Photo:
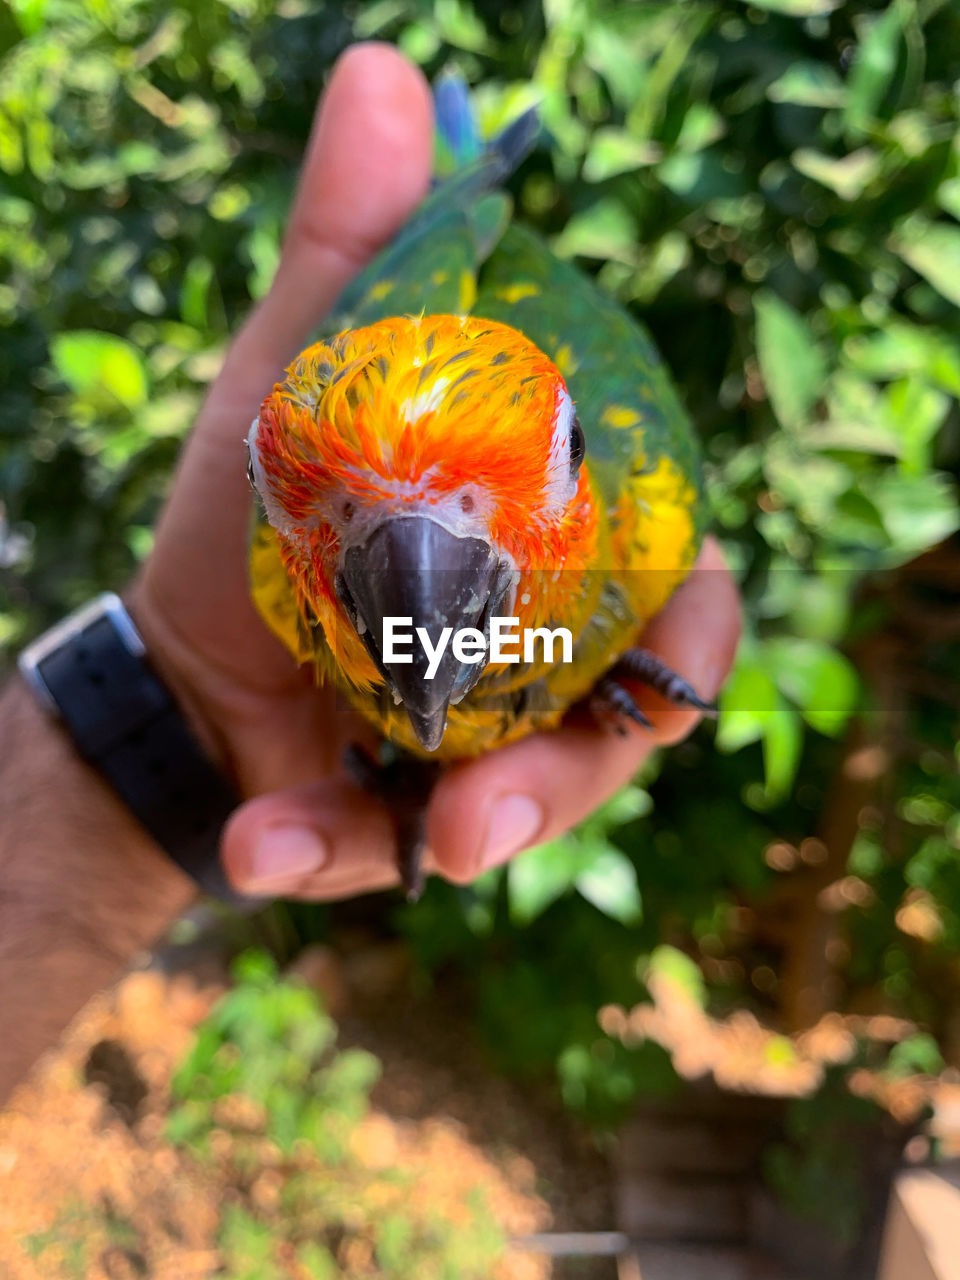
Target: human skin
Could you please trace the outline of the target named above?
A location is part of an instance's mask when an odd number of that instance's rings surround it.
[[[389,239],[427,190],[433,150],[430,92],[420,72],[388,46],[369,44],[350,49],[335,67],[312,131],[275,281],[239,332],[187,442],[149,559],[125,596],[152,662],[169,686],[198,737],[245,797],[225,826],[220,854],[234,886],[257,895],[333,899],[388,887],[398,882],[390,814],[343,774],[342,747],[369,734],[328,690],[318,689],[262,625],[249,599],[246,556],[250,496],[243,439],[262,399],[308,338],[352,275]],[[108,788],[78,759],[61,731],[14,680],[0,697],[0,989],[0,1097],[49,1043],[81,1004],[164,930],[195,893],[185,876],[152,844]],[[428,813],[428,868],[461,883],[579,821],[632,775],[652,750],[686,737],[698,718],[642,688],[637,698],[655,724],[652,731],[628,724],[622,737],[576,713],[557,732],[538,734],[445,772],[437,786]],[[714,696],[731,664],[739,632],[738,596],[715,543],[708,539],[692,574],[648,628],[642,640],[708,699]]]

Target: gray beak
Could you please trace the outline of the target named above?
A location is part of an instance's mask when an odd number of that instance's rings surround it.
[[[505,606],[511,586],[510,571],[486,540],[456,537],[430,518],[418,516],[387,517],[362,544],[348,549],[336,581],[337,594],[390,690],[402,701],[419,744],[426,751],[435,751],[443,739],[449,703],[459,701],[480,678],[488,658],[470,665],[457,659],[449,641],[432,679],[426,679],[429,659],[415,629],[424,628],[434,649],[445,626],[457,630],[471,626],[488,635],[489,619]],[[384,618],[408,618],[413,621],[397,629],[413,635],[413,642],[397,649],[412,658],[411,663],[385,662],[382,657]]]

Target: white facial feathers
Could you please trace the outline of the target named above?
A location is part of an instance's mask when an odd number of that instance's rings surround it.
[[[554,421],[546,477],[545,496],[546,504],[551,513],[562,511],[575,495],[577,488],[576,469],[572,466],[571,443],[576,409],[566,388],[561,387],[558,393],[556,413]]]

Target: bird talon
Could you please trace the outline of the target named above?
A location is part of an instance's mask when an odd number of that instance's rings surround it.
[[[383,802],[391,814],[397,845],[397,866],[407,902],[416,902],[423,892],[425,881],[421,860],[426,846],[426,816],[430,798],[442,767],[434,762],[419,760],[398,752],[386,764],[379,761],[364,747],[353,742],[343,752],[343,764],[349,775],[358,786]]]
[[[652,728],[653,724],[638,705],[629,690],[619,683],[613,673],[601,678],[595,687],[590,705],[595,718],[599,720],[610,720],[618,736],[629,737],[629,732],[624,721],[628,719],[645,728]]]
[[[667,701],[677,706],[694,708],[710,718],[716,718],[717,712],[715,707],[701,698],[686,679],[673,670],[655,653],[639,646],[633,646],[623,653],[608,673],[614,679],[624,676],[645,683]]]

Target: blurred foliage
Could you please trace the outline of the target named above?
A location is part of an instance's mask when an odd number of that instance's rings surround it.
[[[234,984],[198,1026],[191,1049],[173,1077],[162,1155],[184,1193],[216,1207],[211,1229],[211,1273],[234,1280],[333,1280],[337,1277],[366,1277],[387,1280],[479,1280],[494,1274],[507,1246],[500,1227],[487,1208],[481,1187],[450,1195],[444,1202],[418,1193],[416,1173],[400,1165],[395,1151],[370,1158],[370,1143],[356,1142],[381,1065],[361,1049],[336,1050],[337,1029],[312,990],[299,981],[278,976],[275,962],[261,950],[242,953],[233,964]],[[49,1227],[25,1238],[26,1253],[42,1262],[44,1275],[68,1277],[148,1275],[165,1262],[164,1236],[176,1249],[185,1243],[174,1219],[153,1235],[105,1194],[92,1204],[74,1195],[65,1201]]]
[[[310,989],[297,981],[279,980],[274,962],[263,952],[246,952],[233,966],[236,983],[199,1028],[192,1050],[173,1080],[174,1102],[167,1121],[167,1137],[216,1169],[230,1193],[225,1196],[218,1238],[222,1259],[231,1280],[265,1280],[286,1275],[318,1280],[359,1273],[391,1280],[448,1280],[488,1276],[504,1248],[502,1234],[478,1195],[453,1219],[412,1196],[413,1175],[394,1165],[372,1170],[353,1156],[350,1140],[368,1108],[368,1094],[380,1071],[377,1060],[363,1049],[335,1050],[336,1028]],[[254,1193],[266,1167],[280,1192],[275,1204]]]
[[[955,81],[960,12],[944,0],[676,0],[669,4],[584,0],[388,0],[352,5],[260,0],[20,0],[0,12],[0,468],[0,641],[12,647],[99,587],[124,581],[143,554],[178,445],[242,313],[268,287],[313,105],[334,56],[353,37],[394,40],[432,76],[452,59],[470,78],[487,133],[538,100],[548,136],[514,181],[518,212],[648,323],[703,437],[711,518],[744,589],[746,637],[716,725],[648,766],[638,782],[582,827],[467,889],[437,884],[398,921],[429,969],[455,968],[473,995],[478,1021],[504,1065],[527,1072],[557,1071],[566,1099],[608,1122],[640,1091],[671,1087],[671,1063],[653,1045],[631,1051],[597,1031],[598,1008],[644,1000],[647,959],[665,941],[696,959],[713,1009],[747,1005],[790,1028],[831,1007],[912,1017],[948,1061],[960,1062],[956,951],[960,936],[960,789],[957,784],[958,504],[960,353],[960,99]]]

